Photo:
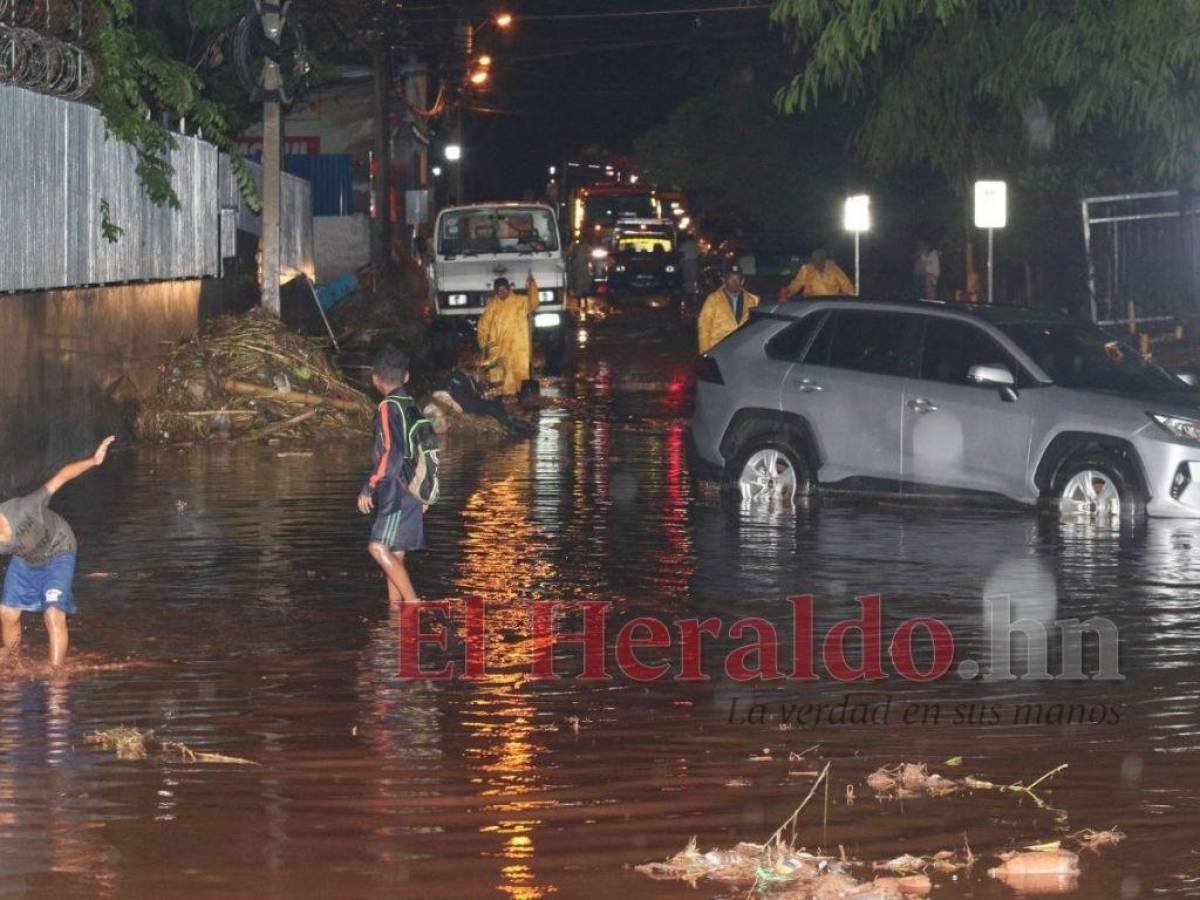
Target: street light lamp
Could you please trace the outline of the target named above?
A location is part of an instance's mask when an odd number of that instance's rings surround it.
[[[495,16],[494,21],[495,25],[500,28],[503,29],[510,27],[513,23],[513,17],[510,13],[502,12]]]
[[[444,155],[446,160],[452,162],[460,161],[462,157],[462,146],[459,144],[447,144],[444,149]]]
[[[1006,228],[1007,209],[1006,182],[997,180],[981,180],[974,183],[974,219],[976,227],[986,229],[988,236],[987,285],[987,301],[990,306],[994,298],[994,255],[993,236],[995,228]]]
[[[477,61],[479,66],[486,68],[491,67],[493,60],[491,56],[487,54],[482,54]]]
[[[861,292],[860,283],[860,235],[871,228],[870,205],[870,195],[861,194],[847,197],[844,206],[843,225],[845,230],[854,234],[855,277],[854,282],[855,296],[859,296]]]
[[[489,78],[489,72],[485,69],[478,69],[470,73],[469,79],[472,85],[479,87],[485,84]]]
[[[443,169],[439,166],[433,166],[431,170],[432,175],[436,178],[441,176]]]

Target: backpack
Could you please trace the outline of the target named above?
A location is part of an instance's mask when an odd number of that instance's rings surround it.
[[[392,404],[399,411],[403,430],[405,459],[403,473],[409,492],[426,507],[434,505],[439,499],[440,488],[438,475],[439,467],[439,443],[432,423],[420,413],[409,397],[407,404],[394,397],[388,397],[386,402]]]

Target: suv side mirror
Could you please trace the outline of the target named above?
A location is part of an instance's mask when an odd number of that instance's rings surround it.
[[[1012,373],[1007,367],[1000,365],[973,365],[968,372],[968,380],[972,383],[1000,388],[1001,398],[1009,402],[1015,401],[1018,395],[1015,389],[1015,379]]]

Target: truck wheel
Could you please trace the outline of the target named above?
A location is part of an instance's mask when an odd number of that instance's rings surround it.
[[[430,333],[431,351],[434,368],[441,370],[448,370],[453,368],[457,365],[458,349],[458,336],[453,328],[435,324]]]

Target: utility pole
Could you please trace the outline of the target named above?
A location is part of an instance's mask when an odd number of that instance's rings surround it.
[[[373,46],[372,55],[374,80],[375,130],[375,227],[372,234],[372,265],[377,274],[391,261],[391,147],[390,94],[392,87],[390,52],[382,34]]]
[[[263,190],[261,247],[262,253],[261,276],[261,305],[275,317],[281,314],[280,291],[281,248],[281,176],[283,137],[283,126],[280,97],[283,85],[278,62],[268,56],[265,62],[263,85],[265,89],[263,143]],[[281,6],[271,3],[263,3],[261,9],[262,28],[267,39],[278,47],[282,30]]]

